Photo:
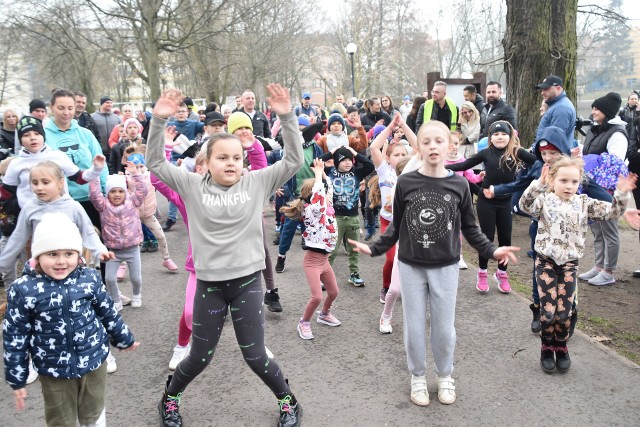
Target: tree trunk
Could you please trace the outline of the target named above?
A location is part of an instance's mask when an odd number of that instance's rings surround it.
[[[538,112],[542,98],[535,86],[550,74],[556,75],[563,79],[565,91],[575,106],[576,98],[576,71],[577,49],[576,21],[578,0],[507,0],[506,32],[503,42],[506,63],[504,67],[507,81],[507,102],[517,110],[520,141],[523,146],[528,147],[534,142],[535,134],[540,118]]]

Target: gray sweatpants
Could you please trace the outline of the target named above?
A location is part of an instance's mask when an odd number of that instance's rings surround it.
[[[106,264],[105,276],[106,286],[109,293],[114,302],[120,301],[120,291],[117,282],[117,271],[122,261],[127,262],[129,269],[129,274],[133,290],[133,295],[141,295],[142,280],[141,269],[140,247],[136,245],[123,249],[113,250],[116,256],[116,260],[109,260]]]
[[[615,271],[617,267],[617,262],[620,246],[618,223],[618,219],[614,219],[606,221],[594,221],[589,225],[594,236],[595,260],[595,266],[607,270]]]
[[[453,373],[453,358],[456,341],[456,334],[454,324],[459,271],[457,263],[450,266],[435,268],[417,267],[398,261],[401,286],[401,292],[403,303],[404,335],[405,350],[407,354],[408,368],[412,375],[423,376],[426,372],[426,330],[427,306],[429,306],[430,318],[430,340],[435,364],[434,371],[438,377],[445,377]]]

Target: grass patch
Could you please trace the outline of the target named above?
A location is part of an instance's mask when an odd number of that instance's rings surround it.
[[[616,349],[619,354],[635,363],[640,363],[640,355],[637,354],[633,352],[621,349]]]
[[[594,317],[589,317],[587,320],[594,325],[603,328],[609,328],[613,326],[613,322],[605,318],[597,316],[592,316]]]
[[[640,335],[625,332],[621,333],[614,333],[613,336],[617,339],[628,341],[636,342],[640,341]]]

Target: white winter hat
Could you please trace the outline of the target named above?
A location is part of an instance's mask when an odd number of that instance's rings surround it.
[[[126,177],[125,175],[114,175],[116,174],[107,176],[106,185],[106,194],[108,195],[112,188],[121,188],[125,190],[125,192],[127,188]]]
[[[31,248],[32,258],[35,259],[42,254],[51,251],[61,250],[65,249],[70,250],[74,250],[81,254],[83,247],[82,238],[78,228],[67,215],[60,213],[45,213],[42,217],[41,221],[36,227],[33,237],[33,242]]]

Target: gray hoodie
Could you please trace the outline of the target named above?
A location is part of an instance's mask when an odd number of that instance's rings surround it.
[[[78,227],[82,235],[83,245],[91,251],[97,260],[101,253],[106,253],[107,249],[101,241],[83,207],[76,201],[71,198],[68,194],[64,194],[58,199],[52,202],[44,202],[35,198],[23,206],[18,218],[16,228],[10,237],[4,250],[0,255],[0,271],[8,271],[15,262],[18,256],[24,249],[27,242],[32,236],[36,227],[40,222],[43,214],[57,212],[67,215]]]
[[[298,121],[293,111],[281,116],[283,143],[286,153],[282,161],[266,168],[243,175],[237,183],[229,187],[216,184],[209,174],[202,176],[174,166],[166,160],[164,148],[164,130],[167,120],[153,116],[147,141],[146,158],[147,167],[162,181],[177,192],[184,200],[189,220],[189,231],[193,252],[195,269],[198,279],[206,281],[220,281],[243,277],[265,268],[265,255],[262,238],[262,209],[269,197],[300,169],[303,163],[302,136],[298,128]]]

